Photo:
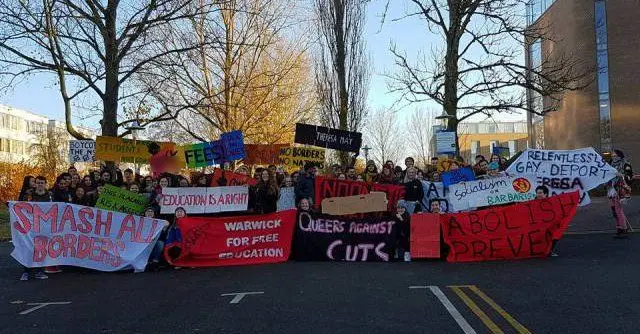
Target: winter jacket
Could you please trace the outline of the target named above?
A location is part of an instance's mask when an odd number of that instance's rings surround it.
[[[422,184],[420,180],[415,179],[411,181],[404,184],[405,188],[405,200],[413,202],[421,202],[424,196],[424,192]]]
[[[294,190],[296,198],[296,203],[298,203],[301,199],[305,198],[313,200],[315,192],[315,177],[306,173],[300,173],[298,178],[298,182],[296,185]]]
[[[269,185],[258,185],[256,195],[256,212],[265,214],[270,213],[276,212],[277,210],[278,193],[276,192],[269,191]]]

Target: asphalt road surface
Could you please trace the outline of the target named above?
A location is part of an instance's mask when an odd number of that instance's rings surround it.
[[[73,270],[51,275],[48,280],[22,282],[18,280],[21,270],[8,255],[11,248],[9,243],[0,244],[0,332],[7,333],[386,333],[640,333],[640,234],[620,241],[608,234],[567,236],[558,244],[561,257],[521,261],[451,264],[440,262],[383,263],[291,262],[275,265],[172,270],[144,273],[107,273]],[[242,297],[236,293],[251,293]]]

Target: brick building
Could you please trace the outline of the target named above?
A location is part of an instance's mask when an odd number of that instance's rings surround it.
[[[529,26],[548,29],[549,40],[529,41],[526,47],[527,55],[526,63],[530,69],[539,66],[543,60],[570,54],[581,62],[579,70],[594,74],[585,79],[586,88],[564,93],[561,97],[560,108],[544,117],[529,116],[531,137],[530,146],[552,149],[571,149],[591,146],[604,153],[614,148],[622,149],[629,156],[640,156],[640,38],[638,34],[640,30],[640,3],[636,0],[531,0],[527,8],[527,15]],[[548,97],[538,96],[532,92],[528,92],[529,102],[534,109],[541,109],[551,101]]]

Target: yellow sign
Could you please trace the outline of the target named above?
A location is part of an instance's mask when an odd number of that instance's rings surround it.
[[[148,145],[153,142],[144,140],[138,140],[134,142],[134,140],[115,137],[98,136],[96,140],[96,159],[104,161],[125,162],[133,162],[135,158],[136,163],[148,163],[151,156],[148,149]],[[184,162],[184,154],[176,144],[168,142],[156,142],[160,147],[160,152],[171,151],[175,151],[178,159]]]
[[[325,149],[320,148],[302,147],[287,147],[281,149],[279,157],[280,165],[285,166],[289,172],[297,171],[303,168],[306,163],[312,162],[316,164],[319,169],[323,169],[325,161]]]

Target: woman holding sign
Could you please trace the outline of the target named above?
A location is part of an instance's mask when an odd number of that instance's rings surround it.
[[[612,159],[611,166],[615,168],[618,172],[617,176],[608,183],[608,191],[607,195],[609,199],[611,208],[613,215],[616,220],[616,236],[621,236],[627,233],[629,225],[622,206],[621,199],[629,198],[631,194],[631,189],[626,182],[631,180],[633,174],[631,164],[626,160],[623,152],[619,150],[614,150],[612,153]]]

